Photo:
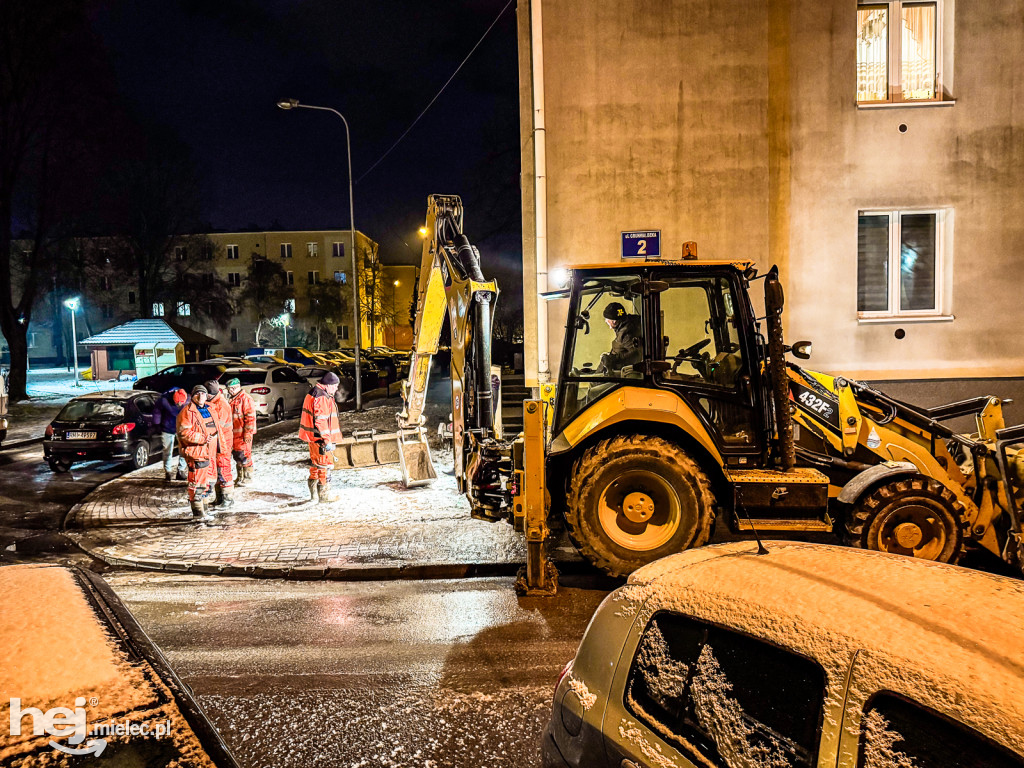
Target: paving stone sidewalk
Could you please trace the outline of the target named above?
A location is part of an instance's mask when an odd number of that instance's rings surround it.
[[[290,434],[273,437],[255,450],[256,480],[250,487],[235,489],[235,505],[227,511],[214,512],[207,522],[195,522],[187,504],[185,482],[165,483],[160,465],[136,471],[101,486],[71,511],[65,521],[64,533],[90,555],[116,566],[194,573],[318,579],[437,578],[514,573],[525,560],[525,543],[509,524],[473,520],[450,472],[451,454],[434,456],[438,477],[430,487],[405,489],[398,465],[334,472],[333,490],[338,500],[325,504],[308,501],[306,447]],[[552,553],[557,560],[579,562],[578,555],[566,544]]]

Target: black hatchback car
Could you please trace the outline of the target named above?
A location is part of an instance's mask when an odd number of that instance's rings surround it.
[[[195,386],[213,380],[217,380],[228,367],[227,363],[200,362],[179,364],[165,368],[152,375],[138,379],[132,387],[136,390],[154,391],[160,393],[164,392],[173,387],[179,387],[189,392]]]
[[[68,402],[46,429],[43,445],[45,460],[53,472],[67,472],[73,463],[100,459],[113,460],[127,460],[136,468],[146,467],[152,454],[163,452],[158,428],[153,425],[153,413],[159,393],[144,391],[115,391],[111,390],[77,397]]]

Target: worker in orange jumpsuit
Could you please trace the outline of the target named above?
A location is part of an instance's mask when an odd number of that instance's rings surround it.
[[[194,516],[202,517],[205,511],[204,504],[210,492],[210,486],[213,476],[213,466],[218,430],[214,418],[206,404],[208,391],[202,384],[192,388],[191,401],[181,409],[176,419],[176,433],[181,452],[185,458],[187,467],[188,499]]]
[[[254,403],[250,395],[242,389],[239,378],[232,378],[226,382],[231,408],[233,432],[232,454],[236,465],[236,485],[245,487],[252,479],[252,471],[253,467],[252,452],[253,439],[256,431],[256,415]]]
[[[218,437],[214,457],[216,470],[215,500],[213,505],[225,508],[232,506],[233,482],[231,462],[231,455],[233,440],[232,415],[231,407],[217,381],[211,380],[204,385],[210,392],[208,407],[213,415],[218,429]]]
[[[304,400],[299,429],[299,438],[308,443],[311,464],[308,485],[312,501],[328,502],[333,500],[330,494],[331,473],[333,468],[333,452],[336,444],[342,437],[337,409],[334,397],[340,382],[339,377],[332,372],[327,372],[311,390]]]

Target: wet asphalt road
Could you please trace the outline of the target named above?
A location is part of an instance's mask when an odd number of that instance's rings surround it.
[[[105,577],[191,688],[243,766],[388,766],[528,766],[538,764],[539,735],[549,715],[554,685],[564,664],[572,657],[591,615],[608,591],[593,583],[564,584],[556,598],[516,598],[510,578],[417,582],[311,583],[120,572]]]
[[[97,486],[130,470],[128,464],[105,461],[93,461],[74,465],[68,473],[54,474],[44,461],[41,442],[21,448],[5,448],[0,451],[0,562],[23,562],[28,559],[65,562],[70,558],[81,563],[89,560],[58,533],[62,519],[69,509]]]

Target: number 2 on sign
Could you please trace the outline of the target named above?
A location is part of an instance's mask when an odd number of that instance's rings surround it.
[[[644,238],[637,241],[638,245],[638,252],[637,250],[638,255],[646,255],[647,242]]]

